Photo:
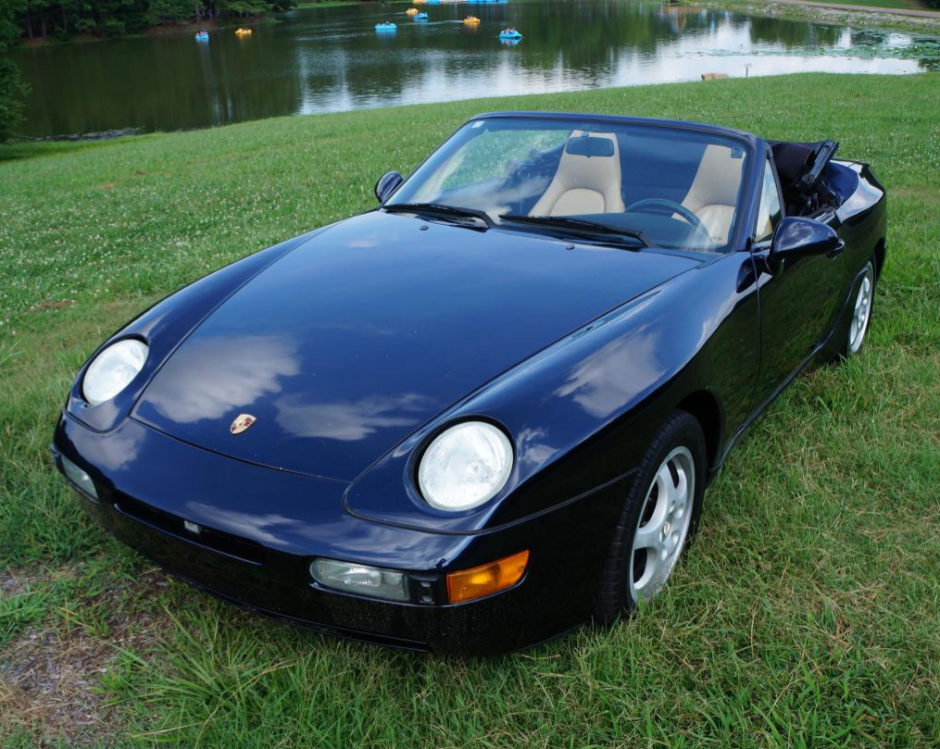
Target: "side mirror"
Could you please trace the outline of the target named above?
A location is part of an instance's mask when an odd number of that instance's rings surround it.
[[[811,219],[799,217],[786,217],[780,222],[773,236],[769,257],[770,265],[775,266],[785,259],[826,253],[832,254],[842,249],[844,243],[829,225]]]
[[[389,171],[380,178],[377,182],[374,189],[375,194],[380,204],[384,204],[388,200],[401,184],[405,178],[397,171]]]

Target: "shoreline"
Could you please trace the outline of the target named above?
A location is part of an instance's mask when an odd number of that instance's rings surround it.
[[[786,5],[791,5],[825,9],[894,15],[918,18],[925,18],[940,21],[940,11],[921,9],[887,7],[846,4],[827,2],[821,2],[814,0],[773,0],[773,2]]]
[[[76,34],[66,40],[52,36],[19,39],[19,46],[27,48],[38,48],[68,44],[89,44],[109,41],[161,37],[188,34],[192,34],[204,29],[210,32],[218,32],[229,28],[246,27],[255,27],[272,21],[272,17],[266,16],[251,16],[231,22],[227,21],[208,20],[201,22],[182,22],[174,24],[163,24],[150,27],[145,31],[139,33],[110,36],[99,36],[88,34]]]
[[[887,7],[847,4],[814,0],[770,0],[763,2],[756,0],[678,0],[677,5],[702,7],[740,12],[749,15],[798,20],[807,20],[836,25],[870,25],[887,30],[915,33],[940,34],[940,10]],[[120,35],[112,37],[78,34],[64,40],[51,36],[37,38],[21,38],[17,44],[29,48],[74,43],[82,44],[119,39],[128,39],[194,33],[200,30],[219,31],[230,27],[251,26],[278,22],[279,16],[296,11],[357,5],[364,2],[386,5],[386,0],[323,0],[323,2],[299,2],[294,8],[275,14],[246,17],[242,19],[210,20],[202,22],[185,22],[152,26],[142,33]],[[407,0],[391,0],[393,4]]]
[[[51,35],[43,37],[20,37],[17,44],[26,48],[35,48],[72,43],[83,44],[107,41],[190,34],[204,29],[210,32],[239,27],[256,27],[260,25],[279,22],[279,17],[294,11],[357,5],[363,2],[380,5],[389,4],[384,0],[323,0],[323,2],[300,2],[292,8],[275,13],[220,20],[210,19],[201,22],[189,21],[156,25],[138,33],[121,34],[113,36],[100,36],[91,34],[77,33],[66,39]],[[393,2],[405,2],[405,0],[389,0]]]
[[[382,105],[370,107],[320,111],[308,113],[292,112],[222,123],[171,129],[149,129],[137,127],[116,128],[85,133],[66,133],[46,135],[12,135],[6,144],[32,145],[92,145],[119,140],[152,136],[203,132],[220,128],[243,126],[267,120],[296,117],[320,117],[336,115],[348,115],[358,112],[371,112],[377,114],[395,109],[429,105],[428,101]],[[763,75],[718,77],[717,81],[750,79],[754,81],[777,78],[819,75],[823,76],[832,75],[840,76],[853,75],[862,77],[877,76],[888,78],[938,74],[928,71],[919,71],[907,73],[857,73],[810,71]],[[657,82],[649,84],[618,85],[602,90],[641,89],[653,86],[716,85],[712,78],[699,78]],[[456,105],[475,100],[476,96],[468,99],[460,98],[433,103]],[[576,94],[591,90],[584,88],[561,92],[559,94]],[[511,95],[491,97],[498,101],[511,99]],[[0,143],[0,153],[4,144]]]
[[[824,24],[871,28],[915,34],[940,35],[940,11],[844,4],[811,0],[770,0],[766,3],[755,0],[680,0],[680,5],[703,7],[716,10],[726,10],[756,16],[779,18],[786,20],[809,20]]]

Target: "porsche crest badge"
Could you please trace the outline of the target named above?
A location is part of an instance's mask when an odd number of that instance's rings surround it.
[[[233,435],[237,435],[242,433],[252,426],[256,422],[256,417],[250,414],[239,414],[233,421],[230,426],[230,433]]]

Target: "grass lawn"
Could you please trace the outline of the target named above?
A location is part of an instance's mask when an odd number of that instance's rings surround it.
[[[841,5],[853,5],[870,7],[875,8],[892,8],[914,10],[935,10],[918,0],[817,0],[823,2]]]
[[[938,10],[915,0],[831,0],[834,6],[830,8],[807,5],[799,2],[777,2],[773,0],[679,0],[682,4],[694,7],[705,7],[715,10],[729,10],[753,16],[766,16],[802,22],[819,23],[852,29],[873,31],[878,34],[893,31],[919,37],[932,37],[940,34],[940,21],[936,14],[926,17],[916,17],[885,12],[893,8],[932,11]],[[863,9],[859,10],[841,9],[837,5],[852,5],[867,6],[870,10]]]
[[[940,243],[940,74],[903,77],[810,75],[644,87],[277,119],[193,132],[151,135],[95,144],[0,146],[0,746],[25,747],[43,739],[107,745],[161,741],[212,746],[783,746],[938,746],[940,733]],[[842,155],[870,161],[890,191],[888,255],[867,347],[845,366],[818,369],[800,377],[743,439],[707,493],[699,538],[666,592],[638,615],[607,630],[586,628],[531,651],[500,658],[456,660],[402,653],[323,637],[238,611],[171,579],[87,521],[46,454],[52,428],[75,370],[100,340],[149,303],[216,267],[285,238],[373,205],[372,184],[389,167],[407,171],[468,115],[512,107],[615,112],[714,121],[775,138],[840,140]]]

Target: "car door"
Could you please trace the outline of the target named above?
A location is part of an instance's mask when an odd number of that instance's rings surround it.
[[[761,359],[758,394],[768,398],[792,373],[803,365],[816,347],[830,332],[836,316],[843,271],[843,253],[804,255],[797,258],[788,258],[771,269],[767,261],[775,229],[783,215],[780,187],[772,160],[768,157],[764,167],[760,203],[754,230],[752,250],[759,269],[758,286],[761,339]]]

